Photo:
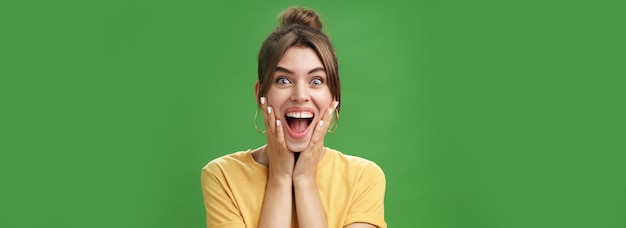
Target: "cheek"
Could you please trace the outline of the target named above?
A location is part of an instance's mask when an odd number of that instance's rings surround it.
[[[326,91],[316,94],[316,96],[317,103],[320,107],[320,111],[325,110],[329,107],[332,101],[333,101],[332,96],[330,93],[330,91]]]
[[[266,94],[266,98],[268,99],[268,105],[272,106],[276,108],[281,106],[286,100],[288,98],[287,94],[284,93],[284,91],[273,89],[272,89]]]

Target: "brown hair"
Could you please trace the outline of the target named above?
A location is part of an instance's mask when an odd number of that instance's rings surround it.
[[[268,91],[272,82],[272,75],[276,69],[278,63],[288,48],[296,46],[310,48],[314,50],[320,59],[325,69],[328,80],[328,85],[332,96],[335,100],[340,101],[340,85],[337,58],[332,43],[322,30],[322,24],[316,12],[310,9],[299,7],[290,7],[281,13],[279,17],[281,25],[271,33],[263,43],[258,56],[258,71],[259,91],[257,95],[257,103],[260,97],[265,95]]]

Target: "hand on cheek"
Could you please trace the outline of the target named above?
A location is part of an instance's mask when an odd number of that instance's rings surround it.
[[[324,152],[324,138],[329,128],[329,124],[332,117],[333,112],[339,103],[337,101],[333,101],[323,114],[322,119],[315,124],[313,133],[310,140],[309,144],[305,150],[301,152],[294,169],[293,174],[294,181],[297,179],[315,180],[315,177],[317,169],[317,165],[322,156]]]
[[[293,169],[295,161],[294,154],[288,150],[285,141],[282,125],[284,123],[279,120],[274,109],[268,103],[266,97],[261,97],[260,100],[261,106],[261,110],[263,110],[264,119],[266,130],[267,145],[265,149],[269,162],[269,172],[270,178],[276,177],[279,178],[291,178],[293,173]]]

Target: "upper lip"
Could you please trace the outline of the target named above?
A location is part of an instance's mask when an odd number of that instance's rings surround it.
[[[291,112],[303,112],[305,111],[313,113],[314,117],[316,113],[315,113],[314,109],[307,107],[289,107],[291,108],[287,108],[284,112],[284,114]]]

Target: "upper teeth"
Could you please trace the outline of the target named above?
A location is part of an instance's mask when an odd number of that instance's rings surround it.
[[[286,113],[287,118],[288,117],[295,118],[312,118],[313,116],[314,115],[310,112],[305,111],[303,112],[290,112]]]

